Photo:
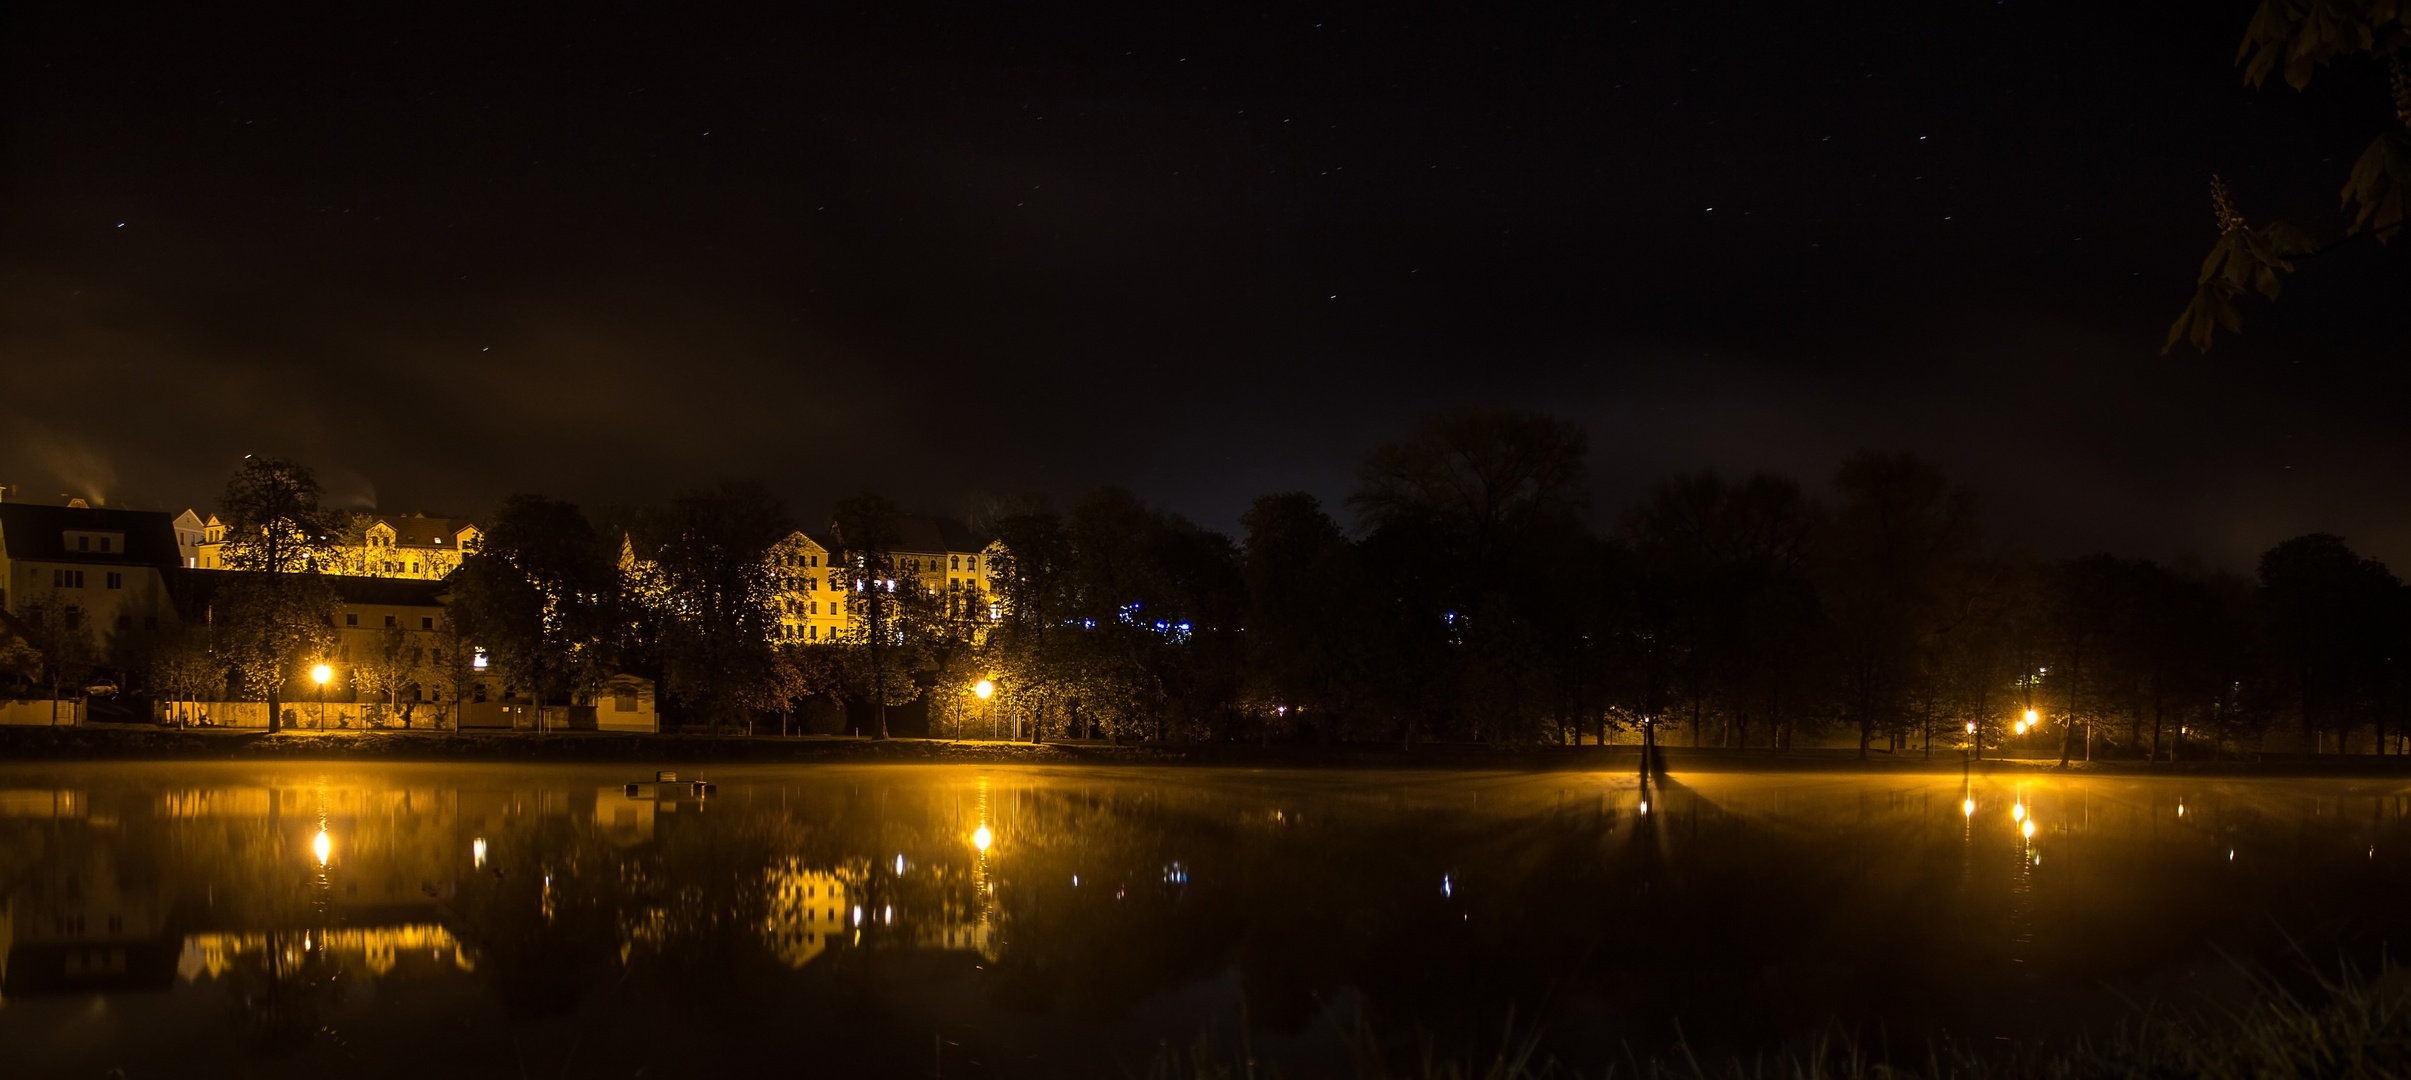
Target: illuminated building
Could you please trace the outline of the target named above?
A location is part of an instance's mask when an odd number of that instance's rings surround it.
[[[172,517],[163,512],[91,508],[78,500],[65,507],[0,501],[0,608],[33,630],[84,632],[96,648],[106,648],[114,635],[155,632],[173,623],[176,612],[167,579],[181,564]]]
[[[360,514],[353,517],[332,548],[318,560],[316,570],[333,575],[440,580],[458,568],[462,556],[475,552],[483,536],[480,528],[470,519],[413,515]],[[213,514],[201,525],[201,541],[194,547],[192,566],[202,569],[226,569],[222,554],[227,526]]]

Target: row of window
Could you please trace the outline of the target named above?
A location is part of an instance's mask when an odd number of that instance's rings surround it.
[[[355,613],[346,613],[344,617],[346,628],[355,628],[359,626],[359,615]],[[398,616],[388,614],[383,617],[383,627],[389,629],[399,627]],[[421,617],[419,630],[435,630],[435,619],[432,617]]]
[[[52,587],[57,588],[69,588],[80,589],[85,587],[85,571],[78,569],[62,569],[54,568],[52,576]],[[122,572],[111,571],[104,574],[105,588],[110,589],[122,589],[124,585],[124,577]],[[38,570],[28,572],[38,574]]]
[[[779,637],[786,640],[819,640],[818,625],[798,626],[794,624],[782,624],[779,629]]]

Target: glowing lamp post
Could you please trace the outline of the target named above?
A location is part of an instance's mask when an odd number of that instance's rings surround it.
[[[975,698],[985,703],[991,700],[996,691],[996,686],[992,680],[983,677],[971,688],[971,692]],[[991,723],[991,739],[996,738],[995,720],[993,710],[988,710]]]
[[[331,679],[333,672],[331,667],[324,663],[318,663],[311,669],[310,677],[316,685],[318,697],[318,711],[317,726],[323,730],[324,724],[324,710],[326,686]]]

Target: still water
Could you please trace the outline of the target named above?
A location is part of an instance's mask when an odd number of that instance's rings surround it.
[[[625,768],[180,764],[0,767],[1,1074],[9,1076],[638,1076],[808,1075],[1121,1076],[1210,1029],[1307,1070],[1338,1059],[1336,1030],[1363,1015],[1381,1029],[1494,1040],[1512,1005],[1554,1056],[1594,1072],[1631,1045],[1768,1048],[1838,1023],[1890,1035],[1989,1040],[2108,1026],[2132,1000],[2191,1001],[2238,980],[2229,956],[2283,966],[2401,947],[2411,883],[2411,790],[2396,782],[1692,774],[1644,788],[1630,775],[898,766],[684,769],[718,786],[628,788]]]

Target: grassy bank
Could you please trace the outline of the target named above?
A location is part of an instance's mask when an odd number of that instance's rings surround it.
[[[1696,1053],[1681,1045],[1585,1071],[1566,1067],[1548,1057],[1546,1032],[1508,1033],[1495,1051],[1463,1056],[1439,1052],[1425,1035],[1383,1038],[1361,1022],[1343,1034],[1351,1064],[1329,1073],[1288,1073],[1209,1036],[1184,1049],[1165,1048],[1142,1074],[1153,1080],[1229,1080],[1327,1076],[1334,1080],[1561,1080],[1632,1077],[1638,1080],[2290,1080],[2394,1080],[2411,1075],[2411,971],[2390,967],[2376,979],[2317,980],[2305,991],[2292,990],[2266,975],[2254,978],[2244,999],[2179,1009],[2140,1007],[2105,1035],[2066,1041],[1969,1045],[1945,1039],[1920,1044],[1883,1037],[1832,1036],[1801,1052],[1760,1054],[1742,1058]]]
[[[453,732],[416,730],[263,731],[94,724],[74,727],[0,727],[0,761],[213,759],[558,762],[935,762],[1321,768],[1396,768],[1538,771],[1638,771],[1638,746],[1506,748],[1480,744],[1422,743],[1410,749],[1393,744],[1158,744],[1055,741],[1040,743],[902,738],[884,740],[820,736],[786,737],[686,734]],[[1970,763],[1956,752],[1859,755],[1851,749],[1749,750],[1668,747],[1660,750],[1663,766],[1670,772],[1809,772],[1983,775],[2062,773],[2055,759],[1987,759]],[[2067,771],[2100,775],[2369,776],[2411,775],[2411,756],[2292,756],[2145,765],[2139,762],[2072,762]]]

